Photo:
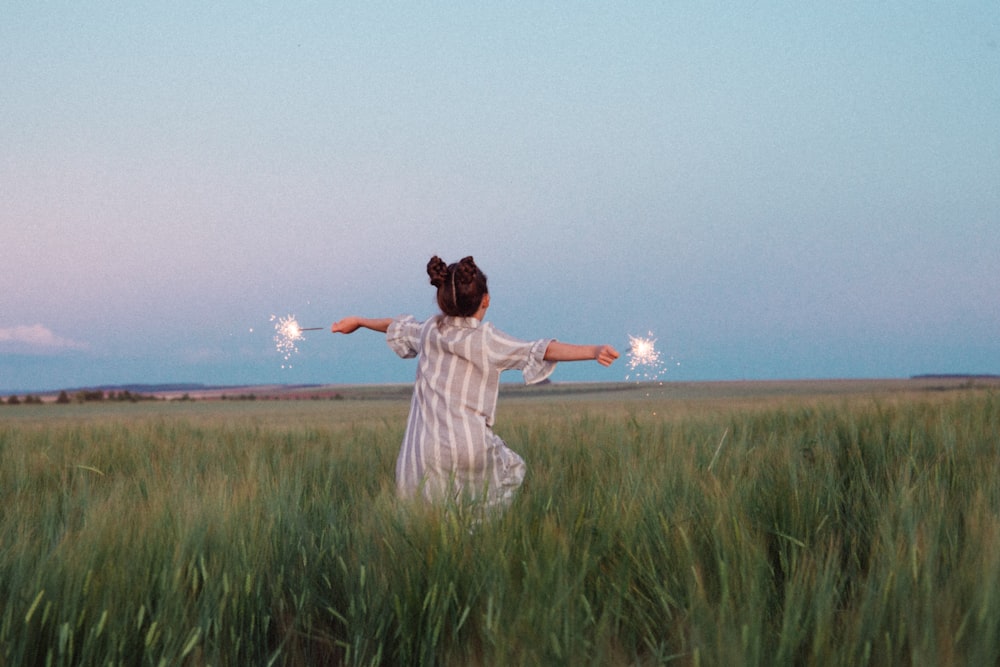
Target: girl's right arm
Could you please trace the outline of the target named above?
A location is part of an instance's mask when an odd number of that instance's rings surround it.
[[[595,360],[603,366],[609,366],[619,357],[619,353],[611,345],[574,345],[553,340],[547,347],[543,358],[548,361],[570,361]]]
[[[350,316],[334,323],[331,327],[331,333],[337,333],[350,334],[360,328],[366,328],[375,331],[385,333],[392,321],[392,318],[365,318],[354,316]]]

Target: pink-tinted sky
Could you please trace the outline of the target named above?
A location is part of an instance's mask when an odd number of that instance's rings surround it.
[[[472,253],[491,278],[492,322],[516,336],[628,345],[628,335],[654,334],[667,367],[664,380],[907,376],[920,373],[1000,373],[1000,4],[840,3],[819,10],[800,3],[495,3],[487,7],[436,3],[16,3],[6,6],[0,28],[0,256],[6,280],[0,295],[0,393],[117,383],[406,382],[415,366],[395,358],[377,335],[309,334],[287,369],[273,347],[270,315],[296,314],[303,325],[323,326],[348,313],[430,315],[434,301],[423,267],[434,252],[451,261]],[[623,380],[629,369],[566,364],[554,380]]]

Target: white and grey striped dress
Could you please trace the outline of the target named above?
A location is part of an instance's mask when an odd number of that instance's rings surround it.
[[[525,462],[493,432],[500,373],[505,370],[520,369],[527,384],[541,382],[553,372],[556,363],[543,360],[550,339],[524,341],[505,334],[488,323],[472,317],[448,317],[440,314],[422,322],[406,315],[394,319],[387,330],[387,340],[391,348],[403,358],[418,357],[418,367],[406,430],[396,465],[397,490],[402,498],[422,497],[431,502],[476,500],[490,507],[502,507],[509,503],[525,475]]]

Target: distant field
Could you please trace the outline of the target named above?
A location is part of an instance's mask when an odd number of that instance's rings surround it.
[[[177,400],[0,406],[0,665],[178,664],[543,665],[998,664],[1000,645],[1000,383],[987,377],[874,381],[504,385],[496,429],[528,462],[529,475],[512,508],[503,516],[479,522],[465,507],[447,512],[402,508],[393,497],[393,467],[408,408],[409,386],[240,389],[243,401],[206,394]]]
[[[970,388],[1000,388],[1000,376],[943,376],[906,379],[792,380],[759,381],[665,382],[549,383],[528,386],[515,381],[501,384],[501,393],[506,396],[563,397],[601,399],[663,398],[675,400],[708,399],[765,399],[784,396],[824,396],[854,394],[862,395],[897,394],[901,392],[930,392],[951,391]],[[216,398],[222,395],[234,396],[250,394],[260,397],[287,399],[326,399],[338,396],[347,399],[408,399],[412,388],[409,384],[388,385],[329,385],[302,387],[271,385],[225,390],[209,390],[203,393],[189,392],[193,398]],[[175,398],[180,394],[174,393],[168,398]]]
[[[809,405],[833,401],[909,400],[964,391],[1000,390],[1000,377],[930,377],[911,379],[793,380],[765,381],[562,383],[529,386],[514,382],[501,384],[500,414],[507,407],[533,406],[538,409],[592,409],[641,408],[655,410],[662,417],[687,414],[692,411],[774,406],[795,399]],[[407,409],[413,385],[405,384],[379,385],[334,385],[308,386],[265,385],[154,393],[157,401],[136,403],[102,402],[53,406],[54,395],[43,395],[44,405],[0,406],[0,420],[49,421],[55,419],[98,419],[117,416],[168,415],[198,419],[238,420],[246,419],[291,422],[308,418],[331,424],[365,414],[383,415]]]
[[[848,379],[745,381],[663,382],[546,383],[528,386],[515,381],[513,373],[501,387],[501,394],[506,396],[591,398],[596,399],[666,398],[671,400],[716,399],[722,400],[745,399],[755,400],[786,396],[817,396],[856,395],[869,396],[915,392],[942,392],[966,389],[1000,388],[1000,376],[930,376],[901,379]],[[413,385],[406,383],[395,384],[353,385],[284,385],[276,384],[221,387],[200,387],[196,385],[183,389],[164,389],[156,387],[149,390],[136,389],[135,393],[164,400],[299,400],[366,399],[379,400],[408,399]],[[57,391],[39,394],[44,403],[55,402]],[[71,398],[75,390],[70,390]]]

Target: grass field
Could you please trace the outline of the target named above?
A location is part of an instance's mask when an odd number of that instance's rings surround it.
[[[926,380],[867,382],[670,384],[504,388],[496,430],[529,463],[528,479],[508,513],[481,523],[461,513],[402,509],[393,498],[393,467],[407,409],[406,388],[341,390],[341,400],[215,401],[0,406],[0,665],[310,665],[590,665],[997,664],[1000,657],[1000,393],[990,381]]]

